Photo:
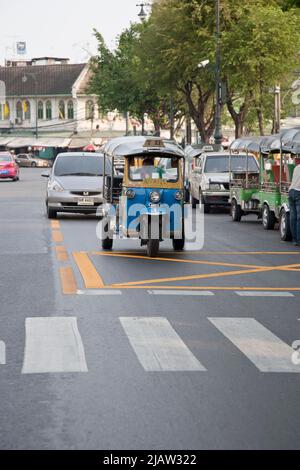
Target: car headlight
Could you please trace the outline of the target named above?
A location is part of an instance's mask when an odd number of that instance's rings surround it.
[[[184,195],[183,191],[177,191],[174,196],[177,201],[182,201],[184,197]]]
[[[61,184],[54,180],[55,181],[50,182],[48,188],[50,190],[61,192],[65,190],[64,189],[61,185]]]
[[[157,191],[152,191],[150,194],[150,200],[152,203],[156,203],[160,202],[160,197],[161,199],[160,193]]]
[[[209,185],[209,189],[212,190],[219,190],[221,189],[221,185],[216,183],[213,183]]]
[[[134,199],[135,195],[135,194],[134,190],[130,189],[129,188],[126,192],[126,195],[128,199]]]

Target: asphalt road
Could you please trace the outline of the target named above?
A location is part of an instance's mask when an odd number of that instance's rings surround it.
[[[21,169],[21,182],[0,182],[0,391],[0,449],[299,449],[300,408],[299,403],[300,366],[292,361],[292,343],[300,338],[300,251],[292,245],[280,242],[278,231],[265,232],[258,221],[251,217],[235,225],[226,212],[215,211],[205,217],[204,246],[181,253],[173,253],[170,242],[164,243],[158,259],[148,260],[136,241],[116,240],[112,254],[103,254],[96,233],[97,219],[84,216],[62,216],[52,224],[45,216],[44,196],[46,181],[40,177],[40,169]]]

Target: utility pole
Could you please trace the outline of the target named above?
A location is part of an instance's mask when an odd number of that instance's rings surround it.
[[[275,99],[274,116],[274,130],[276,134],[280,132],[281,126],[281,89],[280,85],[276,86],[275,85],[274,94]]]
[[[173,140],[174,138],[175,129],[174,128],[174,101],[173,96],[171,96],[170,101],[170,139]]]
[[[216,99],[215,118],[215,129],[214,138],[216,144],[222,144],[222,128],[221,115],[222,95],[221,72],[221,52],[220,29],[220,0],[216,0],[216,75],[215,79],[216,83],[216,94],[215,101]]]

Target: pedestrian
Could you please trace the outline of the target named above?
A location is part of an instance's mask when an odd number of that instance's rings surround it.
[[[289,196],[290,218],[290,223],[293,241],[296,246],[300,246],[300,160],[299,158],[295,160],[296,166],[293,175],[292,183],[289,190]]]

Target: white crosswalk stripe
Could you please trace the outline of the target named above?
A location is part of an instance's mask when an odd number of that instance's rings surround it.
[[[202,291],[182,290],[166,290],[163,289],[159,290],[148,290],[149,295],[174,296],[212,296],[216,295],[213,292],[209,291]]]
[[[6,363],[6,346],[4,341],[0,341],[0,365],[5,365]]]
[[[38,317],[36,318],[26,318],[26,334],[25,353],[22,374],[48,373],[79,372],[88,372],[84,350],[77,324],[77,319],[74,317]]]
[[[201,364],[184,343],[172,327],[166,318],[158,317],[151,318],[139,317],[121,317],[120,320],[122,325],[137,356],[139,361],[145,370],[154,372],[163,371],[206,371],[205,367]]]
[[[276,291],[237,291],[235,292],[238,296],[245,297],[277,297],[275,298],[282,297],[286,298],[289,297],[295,297],[293,293],[282,291],[284,292]]]
[[[293,364],[292,358],[294,353],[293,349],[253,318],[209,318],[210,322],[227,338],[262,372],[281,372],[300,373],[300,366]]]

